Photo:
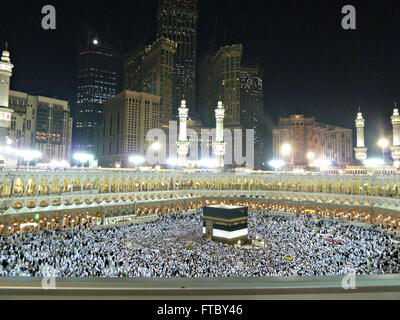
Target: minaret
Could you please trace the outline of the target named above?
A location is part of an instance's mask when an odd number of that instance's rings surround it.
[[[221,101],[219,101],[218,104],[217,108],[215,109],[216,125],[216,139],[213,145],[213,149],[215,158],[217,159],[218,165],[220,167],[224,167],[225,144],[224,141],[224,129],[223,122],[224,118],[225,110]]]
[[[187,156],[189,148],[189,142],[187,138],[187,127],[188,109],[186,106],[186,101],[182,99],[181,103],[181,107],[177,109],[179,113],[179,135],[177,143],[177,151],[178,155],[179,163],[182,166],[186,166],[187,162]]]
[[[358,147],[354,148],[355,152],[355,158],[358,160],[363,161],[367,159],[367,148],[365,148],[364,139],[364,126],[365,121],[359,108],[359,113],[358,111],[357,117],[355,121],[357,133],[357,146]]]
[[[390,147],[393,160],[395,165],[398,166],[400,159],[400,117],[399,110],[397,106],[397,105],[396,101],[394,105],[393,115],[391,116],[391,120],[393,128],[393,145]]]
[[[7,47],[8,47],[6,42],[6,47],[2,54],[0,64],[0,145],[6,144],[6,137],[7,137],[11,122],[11,117],[13,110],[9,108],[9,99],[10,79],[12,75],[13,64],[10,61],[10,54]]]

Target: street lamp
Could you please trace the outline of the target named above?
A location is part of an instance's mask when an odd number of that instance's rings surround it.
[[[218,167],[218,161],[216,159],[212,158],[206,158],[199,160],[199,162],[198,163],[200,167],[207,168],[214,168]]]
[[[281,150],[281,154],[285,157],[287,157],[290,153],[293,157],[292,150],[292,146],[288,143],[286,143],[282,145]],[[289,162],[293,165],[292,161]]]
[[[326,168],[332,165],[332,162],[330,160],[326,159],[318,159],[314,161],[314,166],[319,168],[321,169]]]
[[[92,154],[84,153],[75,153],[73,156],[73,157],[76,161],[80,162],[82,166],[82,171],[85,163],[89,161],[93,161],[94,157]]]
[[[285,162],[282,160],[270,160],[268,164],[276,170],[277,170],[281,168],[285,165]]]
[[[26,150],[22,152],[22,154],[24,161],[27,161],[28,170],[29,169],[30,163],[31,160],[37,159],[42,157],[42,153],[39,151],[30,150]]]
[[[309,161],[308,160],[308,165],[311,166],[312,164],[312,162],[315,158],[315,153],[311,151],[307,152],[306,156]]]
[[[161,144],[158,142],[154,142],[151,146],[152,150],[155,151],[159,151],[161,148]]]
[[[50,168],[67,168],[71,165],[65,160],[63,160],[59,161],[55,159],[51,160],[49,164]]]
[[[141,156],[131,156],[130,158],[129,156],[129,161],[133,163],[135,166],[135,167],[139,165],[144,163],[145,162],[145,158]]]
[[[376,167],[384,165],[384,160],[380,159],[368,159],[364,160],[364,165],[368,167]]]
[[[155,163],[157,167],[159,164],[158,152],[162,149],[161,148],[162,146],[160,142],[156,141],[154,142],[150,145],[150,149],[154,151],[154,156],[157,157],[157,162]]]
[[[308,160],[313,160],[315,157],[315,153],[313,152],[308,152],[307,155],[306,154]]]
[[[282,155],[285,156],[289,155],[292,149],[291,145],[287,143],[286,143],[282,145],[281,150]]]
[[[385,153],[384,153],[386,148],[390,145],[389,144],[388,140],[384,138],[380,138],[377,143],[379,147],[383,148],[382,149],[383,159],[385,159]]]
[[[174,158],[172,157],[167,159],[167,164],[172,167],[176,167],[179,166],[179,160],[178,158]]]

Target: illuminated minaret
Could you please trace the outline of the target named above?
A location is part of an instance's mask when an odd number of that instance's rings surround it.
[[[9,99],[10,79],[12,75],[13,64],[10,61],[10,54],[7,47],[7,42],[6,47],[2,54],[0,64],[0,145],[6,144],[6,137],[7,137],[11,122],[11,115],[13,112],[13,110],[9,108]]]
[[[391,149],[392,158],[393,158],[395,166],[398,166],[400,159],[400,117],[399,110],[397,106],[397,105],[396,101],[394,105],[393,115],[391,116],[391,120],[393,128],[393,144],[390,149]]]
[[[179,163],[182,166],[186,166],[187,160],[187,156],[189,148],[189,142],[187,138],[187,126],[188,110],[189,110],[186,106],[186,101],[182,99],[181,103],[181,107],[177,109],[179,113],[179,135],[177,143],[177,151],[178,155]]]
[[[217,108],[215,109],[216,125],[216,138],[214,143],[213,146],[214,155],[217,160],[219,168],[220,167],[224,167],[225,144],[224,141],[224,128],[223,124],[225,112],[225,110],[221,101],[219,101],[218,104]]]
[[[367,148],[365,148],[364,139],[364,127],[365,119],[364,121],[360,108],[355,121],[357,133],[357,146],[358,147],[354,148],[355,152],[355,158],[358,160],[363,161],[368,158],[367,157]]]

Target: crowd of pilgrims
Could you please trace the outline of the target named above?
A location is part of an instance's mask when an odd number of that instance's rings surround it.
[[[377,274],[396,273],[400,272],[398,244],[390,235],[373,228],[342,224],[334,221],[314,220],[308,216],[288,217],[265,212],[249,212],[249,238],[259,237],[265,241],[267,247],[260,249],[245,249],[203,238],[202,211],[190,215],[184,215],[177,213],[162,217],[156,222],[103,229],[93,227],[57,230],[44,230],[28,234],[15,235],[0,241],[0,276],[45,276],[50,269],[55,277],[220,277],[243,276],[287,276],[340,275],[352,270],[358,274]],[[341,242],[341,244],[326,241],[327,237]]]

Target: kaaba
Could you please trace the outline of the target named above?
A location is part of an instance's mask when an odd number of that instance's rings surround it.
[[[248,207],[226,205],[220,204],[218,205],[212,205],[204,207],[203,214],[203,235],[216,241],[224,242],[230,244],[235,244],[240,240],[242,244],[246,243],[248,240]]]

